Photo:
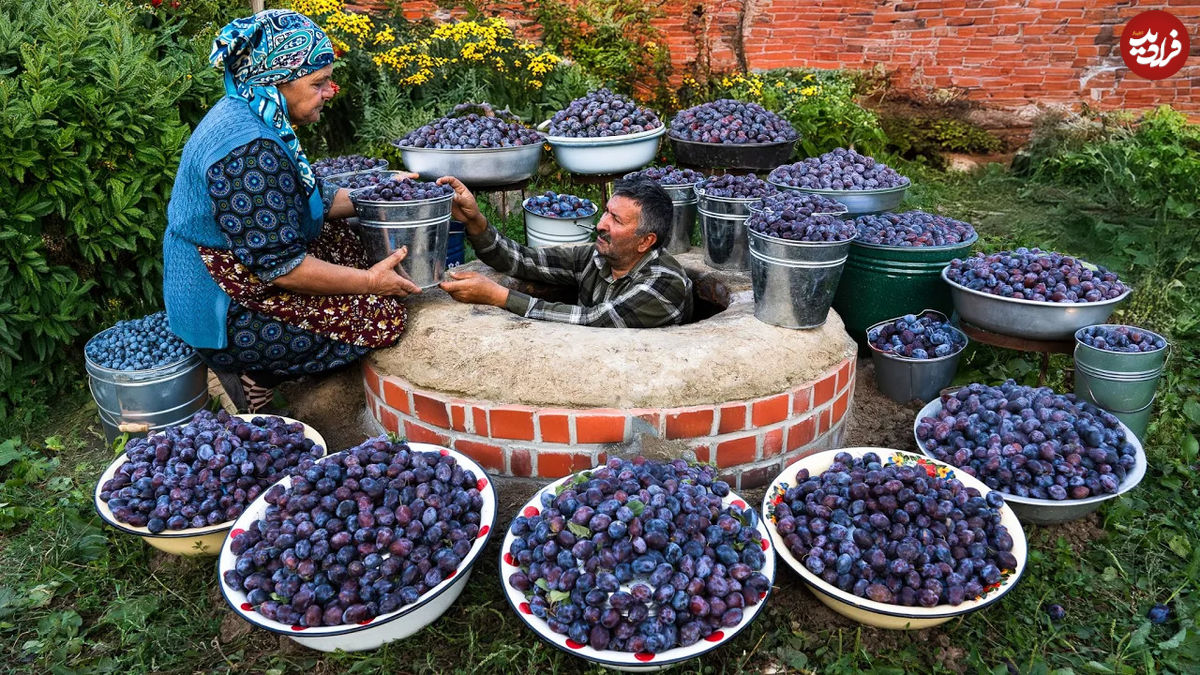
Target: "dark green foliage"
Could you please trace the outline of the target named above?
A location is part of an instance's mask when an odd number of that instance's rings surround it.
[[[180,150],[189,132],[179,107],[195,109],[202,94],[196,81],[211,82],[199,54],[170,30],[152,34],[139,28],[133,7],[123,4],[106,5],[86,0],[6,2],[0,12],[0,221],[5,225],[0,233],[0,419],[27,396],[32,381],[43,388],[59,386],[76,372],[70,368],[48,368],[83,332],[97,326],[103,317],[134,314],[157,303],[161,278],[161,241],[167,202]]]
[[[895,116],[882,118],[880,123],[888,139],[888,147],[891,152],[910,160],[921,160],[940,167],[944,162],[941,155],[945,152],[978,153],[992,153],[1002,149],[1004,143],[991,132],[969,122],[954,118],[940,118]]]

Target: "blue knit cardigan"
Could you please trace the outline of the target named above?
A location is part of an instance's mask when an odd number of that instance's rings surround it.
[[[217,224],[213,202],[210,197],[207,176],[208,169],[239,147],[260,138],[274,140],[288,157],[288,151],[278,134],[253,113],[246,101],[225,97],[217,103],[201,121],[184,147],[168,208],[168,223],[163,243],[164,265],[163,291],[170,329],[188,344],[198,348],[224,349],[227,345],[226,316],[232,300],[214,281],[200,258],[197,246],[227,249],[233,244]],[[311,242],[319,234],[322,223],[305,211],[299,215],[303,224],[302,236]]]

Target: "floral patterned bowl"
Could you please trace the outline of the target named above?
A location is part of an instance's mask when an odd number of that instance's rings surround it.
[[[863,447],[825,451],[806,457],[787,467],[769,486],[763,504],[764,522],[769,522],[768,530],[780,559],[797,572],[820,601],[838,613],[860,623],[888,629],[920,629],[938,625],[960,616],[976,611],[997,601],[1014,587],[1024,571],[1027,555],[1027,542],[1019,521],[1009,505],[1002,506],[1001,524],[1006,527],[1014,542],[1012,553],[1018,561],[1016,570],[1005,570],[1005,576],[998,585],[985,589],[983,595],[956,606],[941,604],[929,608],[877,602],[844,591],[809,571],[802,562],[793,555],[784,542],[784,538],[775,528],[775,505],[782,501],[785,491],[797,483],[797,473],[805,468],[814,476],[826,470],[839,452],[847,452],[855,458],[874,451],[884,463],[921,467],[932,476],[952,477],[986,495],[991,490],[980,481],[943,463],[912,453],[885,448]]]

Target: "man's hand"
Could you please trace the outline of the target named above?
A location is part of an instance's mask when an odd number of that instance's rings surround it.
[[[504,307],[508,297],[508,289],[480,273],[467,271],[457,272],[451,271],[449,275],[451,279],[440,283],[439,287],[444,290],[456,301],[471,304],[481,304]]]
[[[435,181],[441,185],[450,185],[455,193],[452,205],[452,217],[464,223],[468,235],[479,235],[487,229],[487,221],[480,211],[475,197],[459,179],[451,176],[444,176]]]
[[[421,289],[413,281],[400,275],[395,269],[406,257],[408,250],[406,246],[402,246],[386,258],[367,270],[367,293],[378,295],[405,297],[411,294],[421,293]]]

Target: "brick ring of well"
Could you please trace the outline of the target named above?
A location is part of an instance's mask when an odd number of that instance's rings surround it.
[[[838,446],[853,393],[856,348],[835,311],[821,328],[802,331],[774,327],[754,319],[749,273],[722,272],[706,266],[696,250],[677,256],[694,280],[700,305],[718,313],[688,325],[655,329],[589,328],[524,319],[499,308],[462,305],[435,288],[410,299],[408,328],[396,347],[375,351],[362,365],[368,412],[380,426],[414,441],[441,444],[468,454],[493,473],[553,479],[604,462],[609,454],[694,458],[712,462],[741,488],[763,485],[789,463],[807,454]],[[486,272],[510,286],[518,286],[476,262],[463,268]]]

